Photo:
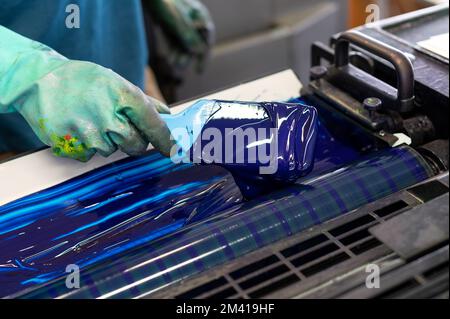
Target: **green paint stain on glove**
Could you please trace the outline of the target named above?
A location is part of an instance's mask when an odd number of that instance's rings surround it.
[[[89,150],[87,146],[83,143],[79,141],[79,139],[68,134],[64,136],[59,136],[53,133],[51,137],[53,146],[52,149],[53,153],[58,156],[63,157],[67,157],[75,159],[82,161],[87,161],[89,158],[88,154]]]

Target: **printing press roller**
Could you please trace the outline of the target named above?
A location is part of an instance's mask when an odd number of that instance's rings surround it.
[[[422,181],[435,174],[430,165],[413,149],[407,146],[388,148],[364,157],[356,161],[317,177],[303,179],[297,184],[273,193],[256,201],[241,202],[211,217],[180,229],[169,236],[135,246],[132,250],[115,255],[88,266],[83,271],[80,289],[70,291],[66,288],[64,279],[56,278],[41,287],[37,286],[29,288],[28,293],[16,295],[27,298],[67,297],[72,298],[122,298],[143,296],[164,286],[228,261],[340,215]]]

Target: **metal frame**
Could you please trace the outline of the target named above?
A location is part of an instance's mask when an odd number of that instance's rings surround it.
[[[228,263],[177,283],[147,296],[146,298],[272,298],[316,298],[359,297],[350,292],[359,288],[366,278],[365,267],[368,263],[377,263],[386,275],[395,269],[402,271],[400,267],[407,265],[406,270],[417,266],[408,266],[411,262],[415,265],[416,261],[405,260],[385,245],[369,235],[352,242],[346,239],[388,220],[424,203],[413,191],[416,186],[423,185],[433,181],[438,181],[447,187],[448,192],[449,178],[448,172],[412,187],[360,208],[343,216],[332,220],[293,237],[285,239]],[[305,269],[346,253],[346,258],[313,274],[304,273]],[[431,252],[439,257],[424,258],[429,262],[416,269],[425,271],[446,257],[448,262],[448,248],[446,253],[441,248],[440,253]],[[323,255],[317,254],[318,258],[314,258],[297,268],[295,259],[307,256],[321,249],[325,251]],[[297,253],[290,255],[287,250],[304,246]],[[421,283],[431,285],[433,283],[417,275]],[[355,248],[364,249],[363,244],[369,244],[362,253],[357,253]],[[386,285],[386,289],[377,291],[378,295],[393,287]],[[363,294],[359,296],[376,297],[373,291],[371,295]],[[327,252],[323,248],[335,245]],[[251,279],[256,284],[251,286]],[[204,290],[198,287],[205,285]]]

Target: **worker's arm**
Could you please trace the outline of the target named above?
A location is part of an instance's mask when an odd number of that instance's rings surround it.
[[[97,152],[104,156],[108,156],[119,148],[130,155],[136,155],[145,151],[149,142],[165,155],[169,155],[172,143],[169,130],[157,112],[170,112],[164,104],[147,96],[138,88],[112,71],[92,63],[67,59],[44,45],[21,36],[5,28],[0,25],[0,112],[19,112],[27,121],[40,140],[51,147],[56,155],[73,158],[84,161],[88,160]]]
[[[144,3],[149,6],[156,22],[161,25],[162,29],[169,38],[169,45],[171,46],[170,59],[173,64],[182,65],[192,57],[196,60],[198,68],[203,68],[203,62],[214,42],[215,38],[215,26],[208,10],[199,0],[151,0]]]

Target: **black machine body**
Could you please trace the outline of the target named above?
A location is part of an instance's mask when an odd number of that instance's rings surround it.
[[[310,75],[310,84],[304,88],[302,94],[324,102],[333,107],[335,112],[343,113],[351,125],[358,125],[381,142],[392,146],[405,143],[432,153],[439,158],[441,163],[448,163],[449,91],[449,59],[423,48],[417,43],[441,33],[448,33],[448,5],[442,5],[362,26],[333,36],[328,46],[317,41],[312,47],[312,63]]]

